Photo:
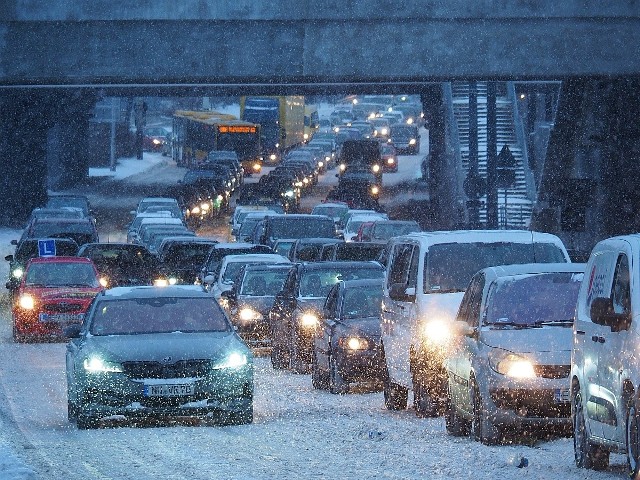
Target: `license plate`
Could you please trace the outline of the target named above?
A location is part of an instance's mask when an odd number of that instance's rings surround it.
[[[569,403],[570,401],[570,393],[569,388],[562,388],[560,389],[555,389],[554,394],[554,402],[557,403]]]
[[[80,323],[83,321],[84,315],[83,313],[75,314],[53,314],[39,313],[39,321],[42,322],[65,323]]]
[[[163,397],[186,396],[194,394],[194,384],[159,384],[157,385],[144,385],[144,395],[150,397]]]

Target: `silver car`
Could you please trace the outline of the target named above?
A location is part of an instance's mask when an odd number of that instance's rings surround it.
[[[448,433],[455,435],[472,434],[476,440],[486,444],[494,444],[501,441],[504,428],[549,427],[569,428],[571,424],[570,415],[569,377],[572,345],[572,328],[578,293],[585,269],[585,264],[565,263],[561,264],[534,264],[501,266],[485,268],[475,275],[465,293],[457,315],[454,330],[458,335],[454,336],[449,357],[445,362],[448,378],[446,424]],[[442,329],[440,336],[448,334]]]
[[[66,350],[66,372],[68,391],[68,419],[76,422],[79,429],[97,428],[101,419],[113,416],[138,417],[195,416],[212,423],[244,424],[253,422],[253,355],[235,331],[219,305],[209,294],[194,286],[171,286],[167,287],[124,287],[108,290],[96,297],[87,314],[82,325],[66,329],[65,334],[71,338]]]

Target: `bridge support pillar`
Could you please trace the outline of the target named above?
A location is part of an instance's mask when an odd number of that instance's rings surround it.
[[[18,226],[25,220],[33,208],[44,205],[47,198],[46,180],[47,174],[46,157],[47,141],[47,132],[54,122],[53,102],[51,97],[33,90],[5,92],[0,97],[0,186],[0,224]]]

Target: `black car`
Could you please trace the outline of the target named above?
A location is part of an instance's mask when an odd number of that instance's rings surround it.
[[[315,333],[312,357],[312,384],[314,388],[321,389],[328,388],[331,393],[347,393],[352,382],[381,384],[386,368],[381,346],[381,309],[383,290],[382,280],[358,280],[338,282],[330,291],[325,302],[321,318]]]
[[[377,261],[384,249],[385,245],[380,243],[366,242],[344,242],[340,243],[333,243],[326,244],[322,247],[321,256],[321,260],[326,261]]]
[[[277,294],[269,316],[272,332],[272,344],[271,361],[274,368],[278,369],[289,368],[298,373],[306,373],[310,371],[312,349],[314,336],[325,300],[332,286],[341,280],[374,279],[382,279],[384,274],[382,266],[376,262],[319,262],[296,264],[289,274],[282,291]]]
[[[70,238],[80,245],[87,243],[99,242],[99,237],[94,221],[88,218],[35,218],[31,224],[23,231],[21,241],[28,238]]]
[[[260,348],[269,347],[271,342],[271,330],[269,322],[269,312],[273,305],[276,294],[280,292],[292,266],[288,264],[249,264],[242,268],[231,290],[222,292],[221,305],[226,311],[238,334],[251,348]]]
[[[40,256],[40,242],[50,240],[54,245],[54,249],[53,254],[59,256],[75,256],[78,250],[78,245],[74,240],[65,238],[57,238],[53,239],[26,239],[20,242],[12,241],[12,244],[16,244],[16,248],[14,254],[5,256],[5,260],[9,262],[9,278],[5,286],[12,296],[20,284],[24,273],[25,267],[29,259]]]
[[[373,174],[363,170],[359,171],[353,170],[348,173],[343,174],[340,178],[338,185],[329,191],[326,198],[327,202],[339,201],[347,203],[351,209],[367,209],[380,211],[382,208],[379,202],[379,198],[381,193],[381,185]]]
[[[196,281],[199,273],[212,247],[219,242],[212,239],[204,239],[197,237],[185,238],[181,237],[172,239],[171,237],[164,239],[162,245],[162,252],[159,252],[159,278],[162,283],[166,282],[171,285],[178,284],[189,284],[193,285]]]
[[[333,219],[322,215],[298,214],[283,214],[281,215],[272,215],[265,218],[262,231],[257,243],[263,244],[272,247],[276,240],[280,238],[309,238],[313,237],[336,238],[335,225]]]
[[[109,288],[123,286],[146,285],[152,285],[158,276],[158,263],[156,257],[149,252],[145,246],[127,243],[89,243],[80,247],[76,256],[90,258],[95,265],[101,277],[105,279]]]

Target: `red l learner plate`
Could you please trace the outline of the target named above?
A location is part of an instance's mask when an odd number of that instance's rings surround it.
[[[193,384],[160,384],[156,385],[144,385],[144,396],[153,397],[162,397],[185,396],[192,395],[194,392],[194,388]]]

